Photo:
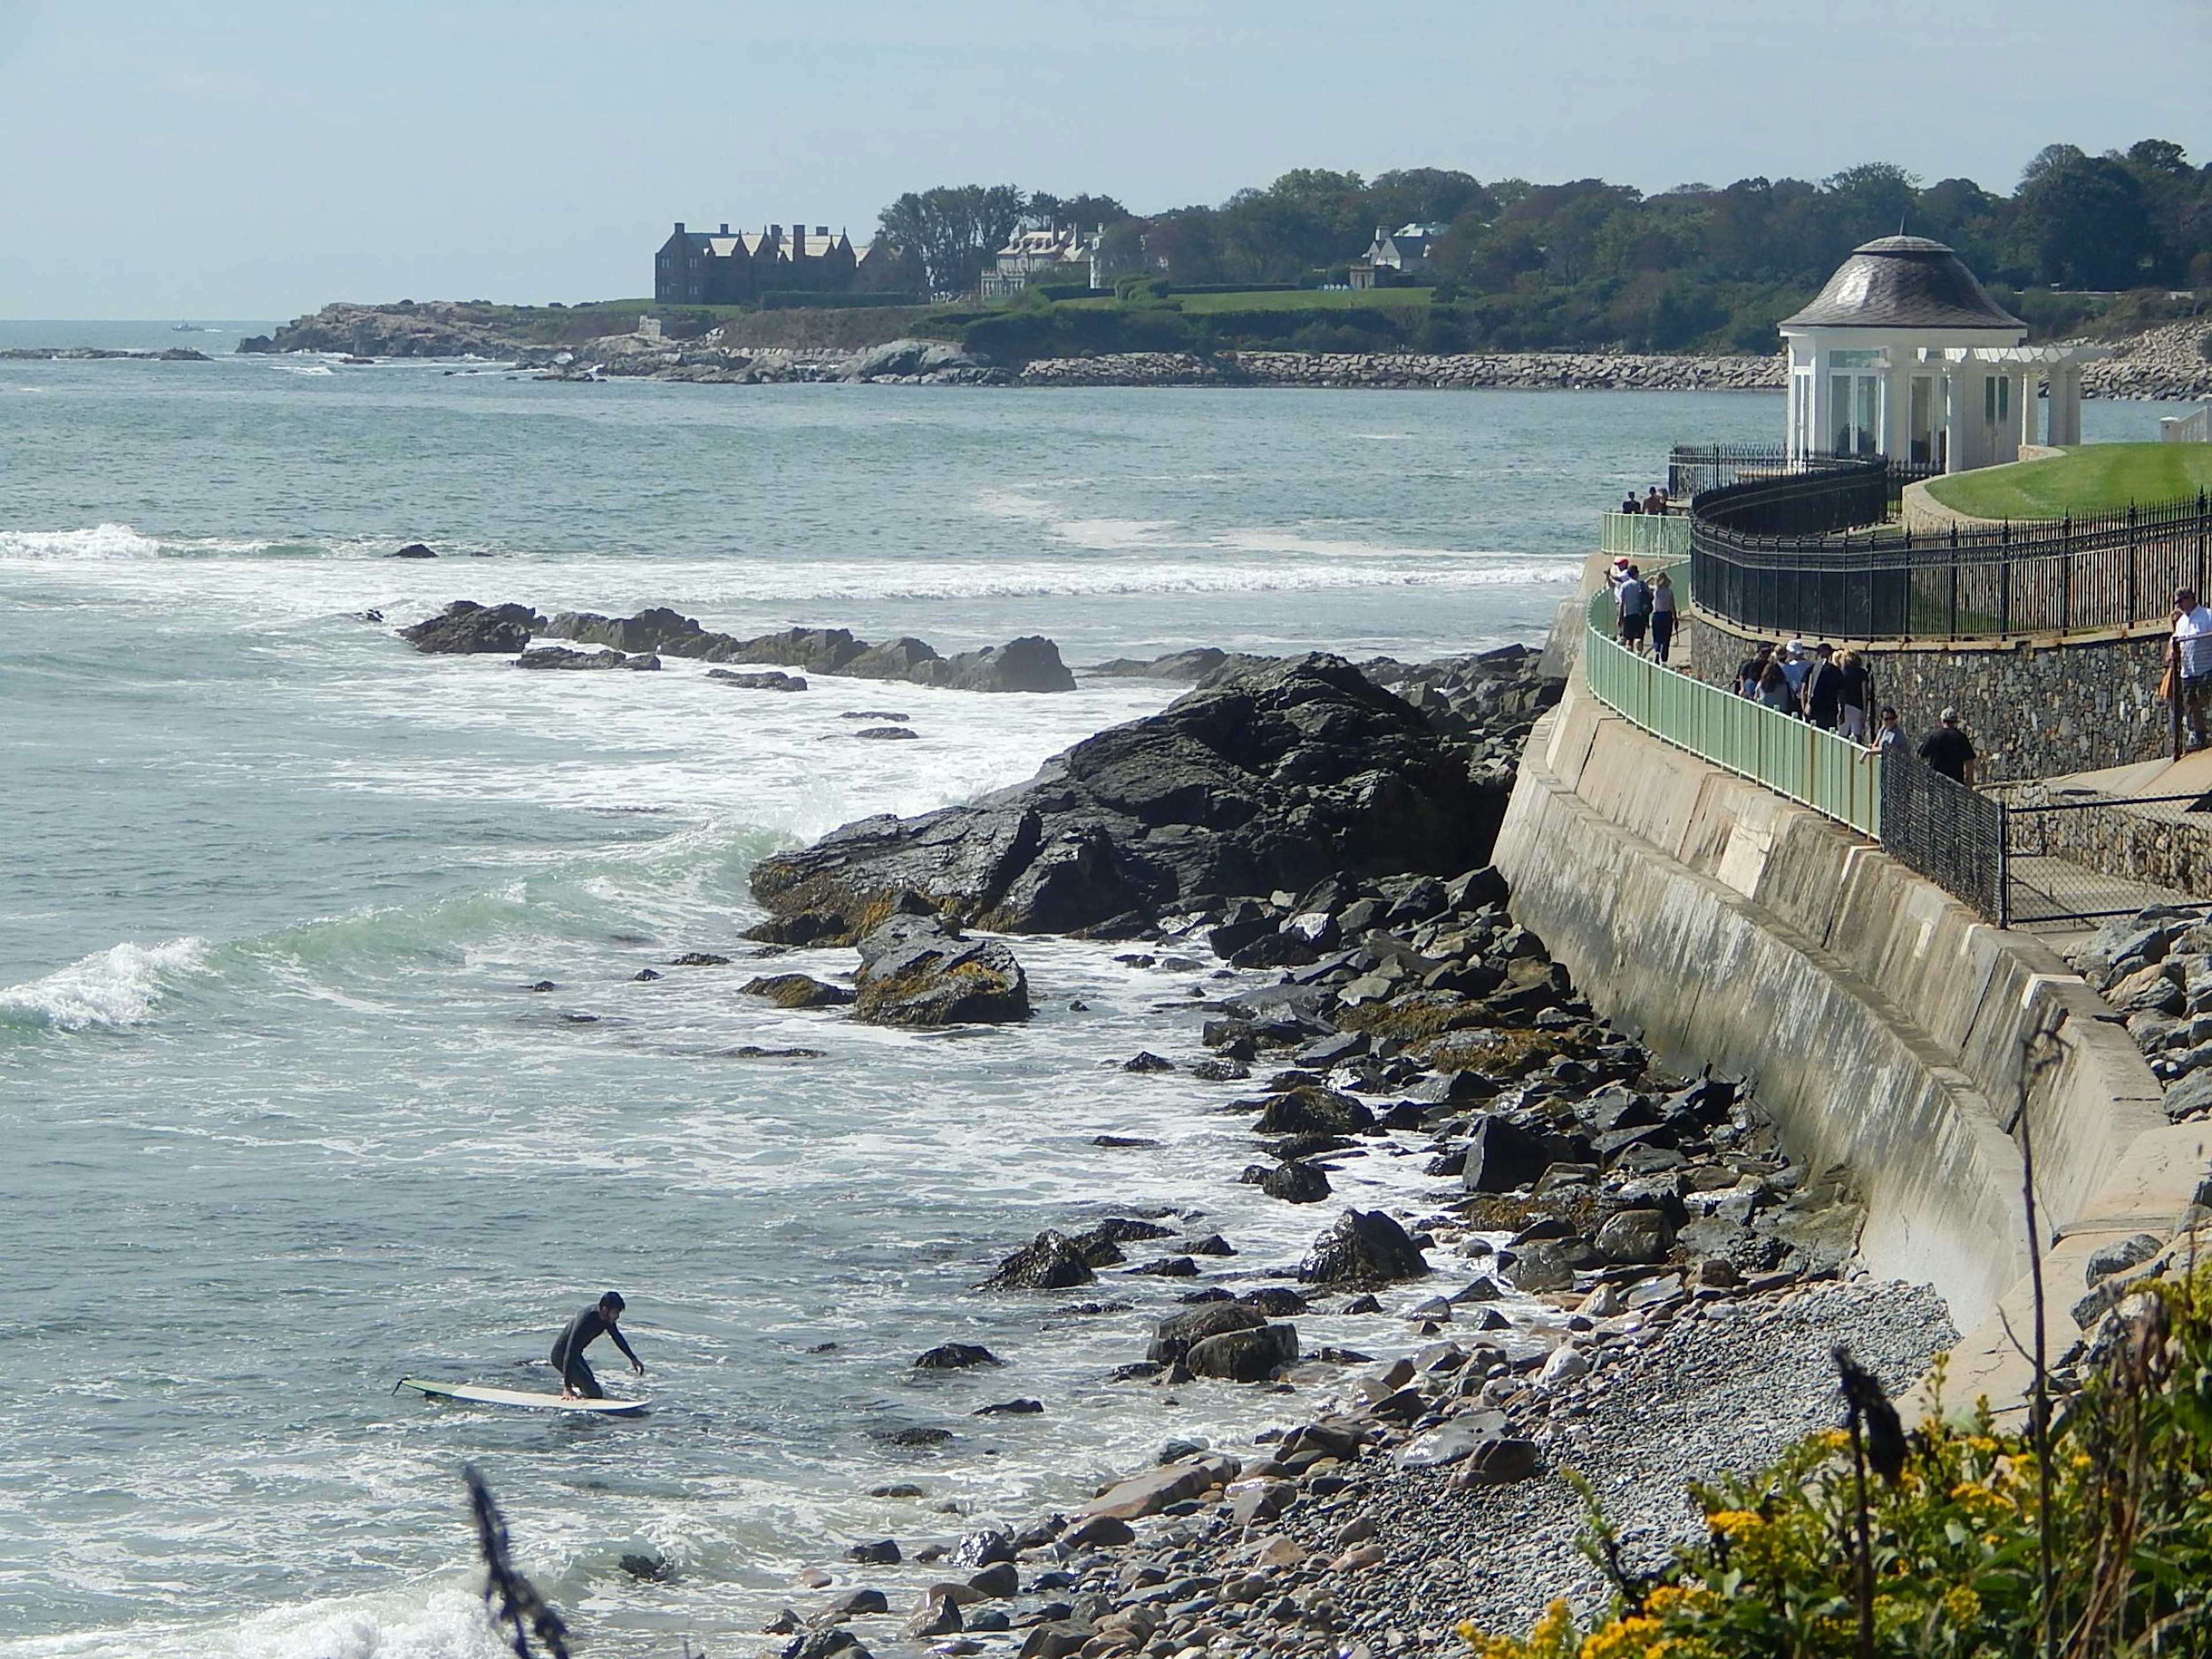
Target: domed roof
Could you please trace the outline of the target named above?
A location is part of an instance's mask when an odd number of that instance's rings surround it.
[[[1996,306],[1952,248],[1924,237],[1900,235],[1876,239],[1856,248],[1808,306],[1782,323],[1782,328],[1819,326],[1918,329],[2024,330],[2027,325]]]

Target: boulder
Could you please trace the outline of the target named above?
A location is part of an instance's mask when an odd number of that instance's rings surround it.
[[[1595,1241],[1598,1253],[1612,1264],[1651,1264],[1665,1261],[1674,1242],[1675,1227],[1663,1211],[1653,1207],[1623,1210],[1609,1217],[1601,1228]]]
[[[998,1269],[977,1287],[984,1289],[1050,1290],[1094,1283],[1096,1276],[1078,1245],[1060,1231],[1047,1230],[1001,1262]]]
[[[940,1345],[921,1353],[913,1362],[914,1368],[927,1370],[953,1370],[999,1365],[1003,1363],[985,1346],[973,1344],[952,1342]]]
[[[793,675],[779,670],[750,672],[722,669],[711,669],[707,675],[708,679],[723,682],[738,689],[763,690],[781,692],[803,692],[808,689],[808,683],[803,677]]]
[[[1264,1194],[1294,1205],[1323,1201],[1333,1191],[1325,1171],[1301,1160],[1291,1160],[1267,1170],[1258,1184]]]
[[[1297,1275],[1302,1282],[1336,1284],[1382,1282],[1425,1276],[1430,1271],[1419,1249],[1395,1220],[1380,1210],[1364,1212],[1348,1208],[1332,1227],[1318,1237],[1300,1264]]]
[[[1018,637],[1000,647],[986,647],[946,659],[939,658],[924,671],[907,675],[919,683],[961,690],[1000,693],[1056,693],[1075,690],[1075,678],[1065,665],[1054,641],[1040,635]]]
[[[402,546],[387,556],[404,559],[432,559],[437,556],[434,551],[426,544],[419,542],[411,542]]]
[[[1299,1351],[1296,1327],[1286,1323],[1268,1323],[1253,1328],[1229,1331],[1194,1342],[1184,1358],[1193,1375],[1247,1383],[1270,1380],[1280,1367],[1295,1362]],[[1242,1304],[1209,1304],[1237,1307]]]
[[[1173,1504],[1203,1496],[1235,1478],[1239,1470],[1235,1460],[1216,1455],[1202,1454],[1146,1471],[1109,1486],[1081,1509],[1084,1516],[1133,1520],[1157,1515]]]
[[[855,1015],[866,1023],[927,1027],[972,1023],[1002,1023],[1028,1018],[1030,1012],[1025,975],[1010,949],[996,941],[969,939],[934,916],[894,915],[861,939]]]
[[[1563,1137],[1533,1132],[1498,1115],[1484,1115],[1475,1120],[1466,1149],[1462,1174],[1462,1187],[1468,1193],[1500,1193],[1534,1184],[1553,1163],[1574,1162],[1572,1146]]]
[[[661,666],[658,658],[651,655],[631,656],[617,651],[578,651],[562,647],[539,647],[523,652],[513,665],[524,670],[593,671],[620,669],[657,671]]]
[[[741,988],[741,994],[763,997],[785,1009],[805,1009],[854,1004],[858,994],[851,988],[833,985],[797,972],[754,978]]]
[[[1185,1359],[1194,1345],[1222,1334],[1262,1328],[1269,1323],[1266,1316],[1255,1308],[1233,1301],[1212,1301],[1198,1305],[1160,1322],[1147,1352],[1148,1361],[1166,1365]]]
[[[843,377],[854,381],[884,378],[908,378],[985,366],[980,360],[946,343],[902,338],[875,346],[857,354],[843,366]]]
[[[397,631],[424,653],[520,653],[535,633],[544,630],[545,620],[526,606],[511,604],[487,606],[468,600],[456,600],[441,614]]]
[[[1303,891],[1334,872],[1448,874],[1481,862],[1503,815],[1504,780],[1477,785],[1463,760],[1414,710],[1334,656],[1316,655],[1272,663],[1194,690],[1161,714],[1099,733],[1054,757],[1030,783],[913,819],[876,817],[846,825],[809,848],[763,860],[752,874],[753,891],[775,915],[833,911],[855,933],[866,911],[890,893],[912,890],[961,918],[1007,932],[1070,932],[1135,912],[1192,908],[1190,900],[1227,892]]]
[[[1365,1129],[1374,1123],[1373,1111],[1364,1103],[1348,1095],[1316,1085],[1301,1085],[1267,1098],[1252,1128],[1256,1134],[1323,1133],[1345,1134]]]

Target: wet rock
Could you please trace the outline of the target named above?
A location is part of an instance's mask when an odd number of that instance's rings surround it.
[[[1498,1194],[1534,1184],[1553,1164],[1574,1162],[1572,1145],[1565,1138],[1528,1130],[1500,1116],[1484,1115],[1474,1124],[1465,1150],[1461,1181],[1465,1192]]]
[[[432,559],[437,556],[434,551],[426,544],[419,542],[410,542],[386,556],[403,559]]]
[[[1397,1222],[1381,1210],[1364,1212],[1348,1208],[1332,1228],[1317,1239],[1300,1264],[1298,1276],[1302,1282],[1327,1284],[1382,1282],[1426,1275],[1430,1270],[1419,1249]]]
[[[950,1342],[933,1347],[920,1355],[912,1362],[914,1368],[922,1370],[955,1370],[1000,1365],[1004,1363],[986,1347],[980,1345],[956,1342]]]
[[[1286,1162],[1267,1170],[1258,1184],[1266,1195],[1292,1204],[1320,1203],[1330,1195],[1332,1189],[1326,1174],[1318,1167],[1299,1161]]]
[[[812,1632],[793,1640],[781,1650],[780,1659],[873,1659],[870,1652],[854,1633],[838,1625]]]
[[[1131,1073],[1156,1073],[1173,1072],[1176,1068],[1173,1063],[1148,1051],[1142,1051],[1123,1063],[1121,1069]]]
[[[671,959],[670,965],[678,967],[709,967],[728,965],[730,958],[716,953],[700,951],[690,951]]]
[[[858,994],[851,988],[835,986],[798,972],[754,978],[741,988],[741,994],[763,997],[780,1007],[795,1010],[851,1005],[856,1001]]]
[[[1042,1414],[1045,1409],[1042,1402],[1035,1399],[1024,1397],[991,1404],[976,1409],[971,1415],[981,1417],[1021,1416]]]
[[[853,1545],[845,1553],[846,1560],[869,1565],[899,1565],[902,1559],[900,1550],[895,1540],[884,1540]]]
[[[1007,1554],[997,1557],[966,1580],[967,1587],[985,1598],[1002,1599],[1012,1597],[1018,1590],[1018,1571],[1014,1564],[1009,1539]],[[981,1536],[1005,1536],[1001,1534],[977,1534]]]
[[[1109,1516],[1131,1521],[1158,1514],[1173,1504],[1199,1497],[1227,1483],[1239,1470],[1235,1460],[1208,1454],[1201,1455],[1152,1469],[1112,1484],[1082,1508],[1085,1516]]]
[[[617,652],[580,652],[557,646],[535,647],[523,652],[516,659],[514,667],[529,670],[574,671],[631,670],[658,671],[661,666],[659,658],[649,655],[628,655]]]
[[[805,678],[775,670],[755,672],[746,672],[721,669],[708,670],[706,678],[727,684],[734,688],[781,692],[803,692],[809,689]]]
[[[527,647],[533,634],[543,629],[544,619],[526,606],[513,604],[487,606],[469,600],[456,600],[441,614],[397,631],[424,653],[519,653]]]
[[[1160,714],[1098,734],[1052,759],[1030,783],[912,820],[876,818],[846,826],[806,850],[765,859],[753,874],[754,892],[775,914],[833,910],[853,922],[886,892],[912,889],[969,920],[1009,932],[1067,932],[1137,910],[1183,908],[1197,895],[1304,889],[1336,871],[1462,870],[1486,848],[1504,811],[1504,784],[1476,786],[1462,760],[1416,712],[1336,658],[1316,656],[1283,662],[1194,692]]]
[[[910,1639],[927,1639],[958,1633],[963,1628],[963,1618],[957,1601],[949,1595],[928,1594],[924,1595],[902,1627],[903,1633]]]
[[[1184,1360],[1194,1344],[1221,1334],[1261,1328],[1268,1323],[1267,1316],[1257,1309],[1233,1301],[1212,1301],[1168,1318],[1158,1323],[1146,1356],[1150,1362],[1165,1364]]]
[[[1000,1529],[986,1529],[963,1537],[946,1558],[951,1565],[964,1569],[985,1569],[1002,1563],[1011,1569],[1016,1554],[1012,1536]],[[986,1591],[987,1594],[1012,1594],[1011,1588],[1004,1591]],[[984,1576],[978,1572],[977,1580]]]
[[[1026,978],[1014,954],[1001,943],[965,938],[934,916],[896,915],[870,933],[859,943],[861,959],[855,1014],[867,1023],[929,1027],[971,1023],[1001,1023],[1028,1018],[1030,1010]]]
[[[1101,1148],[1126,1150],[1154,1148],[1162,1144],[1157,1140],[1141,1137],[1133,1137],[1109,1134],[1102,1134],[1093,1138],[1091,1144]]]
[[[850,735],[856,740],[871,741],[896,741],[919,740],[921,734],[908,726],[888,726],[860,729]]]
[[[1096,1276],[1079,1247],[1066,1235],[1048,1229],[1002,1262],[997,1271],[977,1287],[984,1289],[1050,1290],[1094,1283]]]
[[[1354,1097],[1324,1087],[1301,1085],[1276,1095],[1261,1103],[1262,1111],[1252,1127],[1257,1134],[1317,1133],[1351,1134],[1372,1126],[1375,1114],[1368,1105]]]
[[[670,1582],[675,1577],[674,1569],[665,1558],[656,1554],[630,1553],[621,1555],[618,1563],[620,1569],[642,1582],[662,1583]]]
[[[1243,1382],[1268,1381],[1280,1367],[1295,1362],[1299,1351],[1296,1327],[1286,1323],[1269,1323],[1253,1328],[1232,1330],[1204,1338],[1191,1346],[1184,1360],[1194,1375]],[[1237,1308],[1241,1304],[1214,1304]]]

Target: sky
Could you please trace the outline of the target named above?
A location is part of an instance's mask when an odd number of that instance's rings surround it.
[[[672,224],[823,223],[862,235],[900,191],[966,181],[1114,196],[1138,211],[1219,200],[1298,166],[1377,172],[1425,165],[1546,182],[1595,175],[1651,191],[1759,174],[1814,179],[1871,160],[2009,191],[2032,155],[2052,141],[2096,152],[2156,136],[2212,161],[2212,109],[2201,74],[2212,49],[2212,0],[1861,0],[1847,7],[1794,0],[1400,0],[1389,7],[1304,0],[753,3],[458,0],[0,0],[0,318],[283,319],[335,300],[575,301],[649,294],[652,254]]]

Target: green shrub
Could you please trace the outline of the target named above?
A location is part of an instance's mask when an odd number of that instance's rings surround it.
[[[1864,1476],[1870,1581],[1860,1577],[1858,1486],[1843,1430],[1810,1437],[1765,1473],[1692,1491],[1705,1515],[1706,1534],[1653,1580],[1633,1580],[1609,1568],[1617,1591],[1611,1611],[1585,1632],[1561,1601],[1522,1637],[1460,1630],[1480,1659],[1845,1659],[1868,1651],[1884,1659],[2008,1659],[2051,1651],[2074,1659],[2212,1654],[2212,1273],[2158,1287],[2109,1324],[2079,1391],[2064,1400],[2051,1437],[2047,1480],[2029,1434],[1997,1429],[1984,1406],[1962,1427],[1930,1418],[1909,1441],[1894,1481]],[[1618,1559],[1595,1506],[1589,1553],[1601,1566]],[[1861,1646],[1861,1609],[1871,1613],[1872,1646]],[[2046,1584],[2041,1522],[2048,1514],[2051,1570]]]

